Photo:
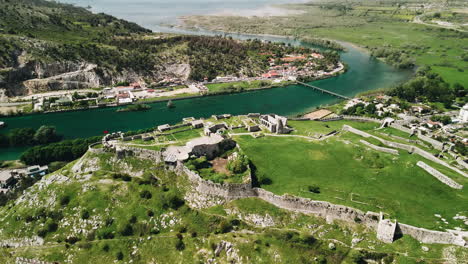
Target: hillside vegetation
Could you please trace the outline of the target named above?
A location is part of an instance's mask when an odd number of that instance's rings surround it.
[[[192,187],[186,178],[164,169],[164,165],[132,157],[117,159],[114,153],[93,154],[88,152],[83,158],[44,178],[27,190],[15,201],[11,201],[5,206],[0,208],[0,243],[16,247],[4,247],[0,249],[0,263],[14,263],[16,257],[62,263],[68,262],[79,263],[260,263],[369,263],[374,260],[382,263],[417,263],[421,259],[430,259],[432,263],[442,263],[446,260],[463,259],[464,249],[453,246],[427,245],[429,252],[422,251],[420,243],[407,236],[390,245],[378,241],[373,233],[358,225],[334,223],[328,224],[323,220],[312,216],[283,210],[256,198],[243,199],[216,205],[203,209],[194,207],[190,201],[196,198],[192,192]],[[206,200],[208,204],[220,202]],[[404,254],[395,252],[409,252]]]
[[[189,79],[194,80],[212,79],[217,76],[232,75],[254,76],[266,71],[267,59],[258,53],[273,50],[295,49],[255,41],[243,42],[221,37],[179,36],[174,35],[156,34],[135,24],[104,14],[94,14],[85,9],[71,5],[42,0],[24,0],[14,1],[0,0],[0,88],[7,89],[7,95],[15,95],[61,89],[94,88],[121,82],[144,81],[150,84],[162,84],[169,79],[175,82],[183,82]]]

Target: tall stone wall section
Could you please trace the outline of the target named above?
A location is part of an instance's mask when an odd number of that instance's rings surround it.
[[[373,149],[381,152],[388,153],[395,155],[399,155],[399,152],[397,150],[383,147],[377,146],[368,142],[364,140],[360,140],[361,143]]]
[[[376,229],[378,222],[378,213],[369,212],[365,213],[356,209],[344,206],[332,204],[328,202],[310,200],[310,199],[286,195],[279,196],[260,188],[255,188],[257,195],[257,197],[278,207],[292,211],[313,214],[326,219],[329,222],[336,220],[355,223],[359,222],[369,227]]]
[[[410,129],[401,125],[396,123],[392,123],[391,125],[390,123],[390,127],[400,130],[409,134],[412,134],[413,131]]]
[[[443,150],[444,145],[443,144],[442,142],[438,141],[427,136],[421,134],[421,132],[418,133],[418,138],[432,145],[435,149],[439,150]]]
[[[242,198],[255,197],[256,195],[255,191],[253,190],[251,180],[245,183],[237,184],[221,184],[206,180],[200,177],[196,172],[192,171],[185,166],[180,162],[177,165],[175,172],[179,174],[183,174],[187,175],[192,184],[195,186],[196,191],[205,194],[222,197],[228,200],[238,199]]]
[[[389,141],[375,136],[347,125],[343,125],[343,130],[362,136],[366,138],[373,138],[378,140],[384,144],[390,147],[406,150],[406,151],[417,154],[429,160],[444,166],[456,172],[465,177],[468,177],[468,175],[464,172],[435,157],[430,153],[423,150],[415,146],[408,145],[396,142]]]
[[[403,235],[408,235],[423,243],[427,243],[432,244],[432,243],[439,244],[451,244],[466,247],[468,247],[467,242],[463,238],[462,234],[459,234],[451,232],[445,232],[430,230],[400,223],[398,223],[397,232]]]
[[[150,160],[154,161],[158,163],[163,162],[163,157],[162,152],[158,151],[140,148],[127,146],[123,147],[120,146],[116,147],[116,153],[117,157],[121,158],[126,157],[136,156],[142,159]]]
[[[418,161],[416,165],[423,169],[427,172],[432,175],[440,181],[445,184],[452,188],[457,189],[462,189],[463,187],[463,185],[461,185],[451,179],[437,170],[433,168],[425,163],[421,161]]]

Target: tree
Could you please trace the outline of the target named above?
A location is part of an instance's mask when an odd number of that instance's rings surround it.
[[[34,140],[33,140],[35,132],[35,130],[31,128],[15,128],[10,131],[9,136],[10,146],[28,146],[33,145]]]
[[[61,138],[57,135],[56,130],[56,128],[52,126],[41,126],[35,133],[33,138],[36,143],[39,144],[45,144],[58,141]]]

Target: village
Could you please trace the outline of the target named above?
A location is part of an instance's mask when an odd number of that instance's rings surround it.
[[[326,78],[337,75],[345,70],[345,66],[341,62],[331,63],[325,62],[325,56],[315,51],[310,54],[286,54],[280,57],[272,53],[265,53],[259,54],[268,60],[268,66],[265,72],[258,76],[251,77],[243,75],[218,76],[211,80],[205,79],[201,82],[197,82],[186,79],[171,76],[163,79],[157,83],[146,83],[142,81],[131,82],[125,81],[119,83],[113,87],[106,87],[90,89],[59,91],[54,91],[14,98],[9,98],[7,105],[23,106],[23,112],[50,112],[118,106],[139,103],[164,101],[181,98],[203,96],[211,94],[228,93],[233,92],[232,87],[242,87],[239,91],[277,87],[294,83],[297,79],[313,80]]]

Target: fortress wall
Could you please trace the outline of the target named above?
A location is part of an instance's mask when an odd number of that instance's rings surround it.
[[[100,144],[101,144],[101,142],[97,142],[99,143],[96,143],[89,145],[88,150],[89,152],[97,154],[102,154],[106,152],[107,151],[103,148],[93,148],[96,146]]]
[[[427,136],[423,135],[419,132],[418,134],[418,138],[432,145],[435,149],[439,150],[443,150],[443,143],[431,138]]]
[[[394,123],[393,122],[390,126],[390,127],[400,130],[409,134],[412,134],[412,130],[408,128],[398,124]]]
[[[369,147],[376,150],[381,152],[388,153],[395,155],[399,155],[399,152],[397,150],[383,147],[377,146],[368,142],[364,140],[360,140],[360,142]]]
[[[371,118],[359,116],[355,116],[343,115],[343,119],[346,120],[356,121],[369,122],[375,122],[379,123],[383,120],[381,120],[375,118]]]
[[[375,136],[347,125],[344,125],[343,128],[344,131],[348,131],[355,134],[368,138],[370,137],[378,140],[384,144],[388,146],[405,150],[419,155],[429,160],[444,166],[456,172],[465,177],[468,177],[468,175],[464,172],[433,156],[432,154],[417,147],[400,143],[389,141]]]
[[[403,235],[409,235],[419,241],[423,243],[451,244],[462,246],[467,246],[467,244],[462,237],[450,232],[444,232],[425,229],[412,226],[404,224],[398,223],[399,232]]]
[[[322,201],[316,201],[309,199],[286,195],[279,196],[260,188],[255,188],[257,195],[257,197],[276,206],[287,210],[305,213],[313,214],[326,219],[329,222],[335,220],[339,220],[347,222],[364,224],[369,227],[376,229],[378,224],[378,214],[370,212],[366,213],[356,209],[340,205],[337,205]]]
[[[456,162],[461,166],[466,169],[468,169],[468,163],[467,163],[463,160],[464,159],[460,157],[456,157]]]
[[[163,162],[163,157],[162,152],[158,151],[150,150],[141,148],[125,146],[126,147],[117,147],[117,156],[119,157],[136,156],[142,159],[145,159],[154,161],[157,163]]]
[[[252,187],[251,180],[245,183],[237,184],[223,184],[215,183],[211,181],[205,180],[199,176],[196,172],[192,171],[186,167],[182,163],[178,163],[176,168],[176,172],[186,174],[191,182],[195,185],[196,190],[201,193],[216,196],[220,196],[225,198],[229,200],[243,198],[252,197],[256,196],[256,194]]]
[[[457,189],[462,189],[463,187],[463,185],[461,185],[451,179],[437,170],[433,168],[425,163],[421,161],[418,161],[416,165],[420,167],[436,178],[443,183],[447,185],[452,188]]]
[[[175,169],[176,173],[181,174],[186,174],[198,192],[205,194],[222,197],[229,200],[252,197],[257,197],[276,206],[287,210],[315,215],[324,218],[329,222],[337,220],[353,223],[363,224],[372,229],[377,231],[379,220],[379,214],[372,212],[363,212],[357,209],[341,205],[337,205],[323,201],[315,201],[310,199],[286,195],[277,195],[260,188],[252,188],[251,181],[240,184],[220,184],[202,179],[198,174],[190,170],[179,161]],[[426,243],[452,244],[467,247],[468,243],[460,236],[453,233],[447,232],[434,231],[398,223],[398,232],[404,235],[409,235],[421,242]],[[137,156],[141,158],[153,160],[156,162],[163,162],[162,152],[130,147],[125,147],[116,151],[119,156],[119,151],[127,155]],[[366,137],[375,137],[371,135],[348,126],[344,126],[344,129]]]

